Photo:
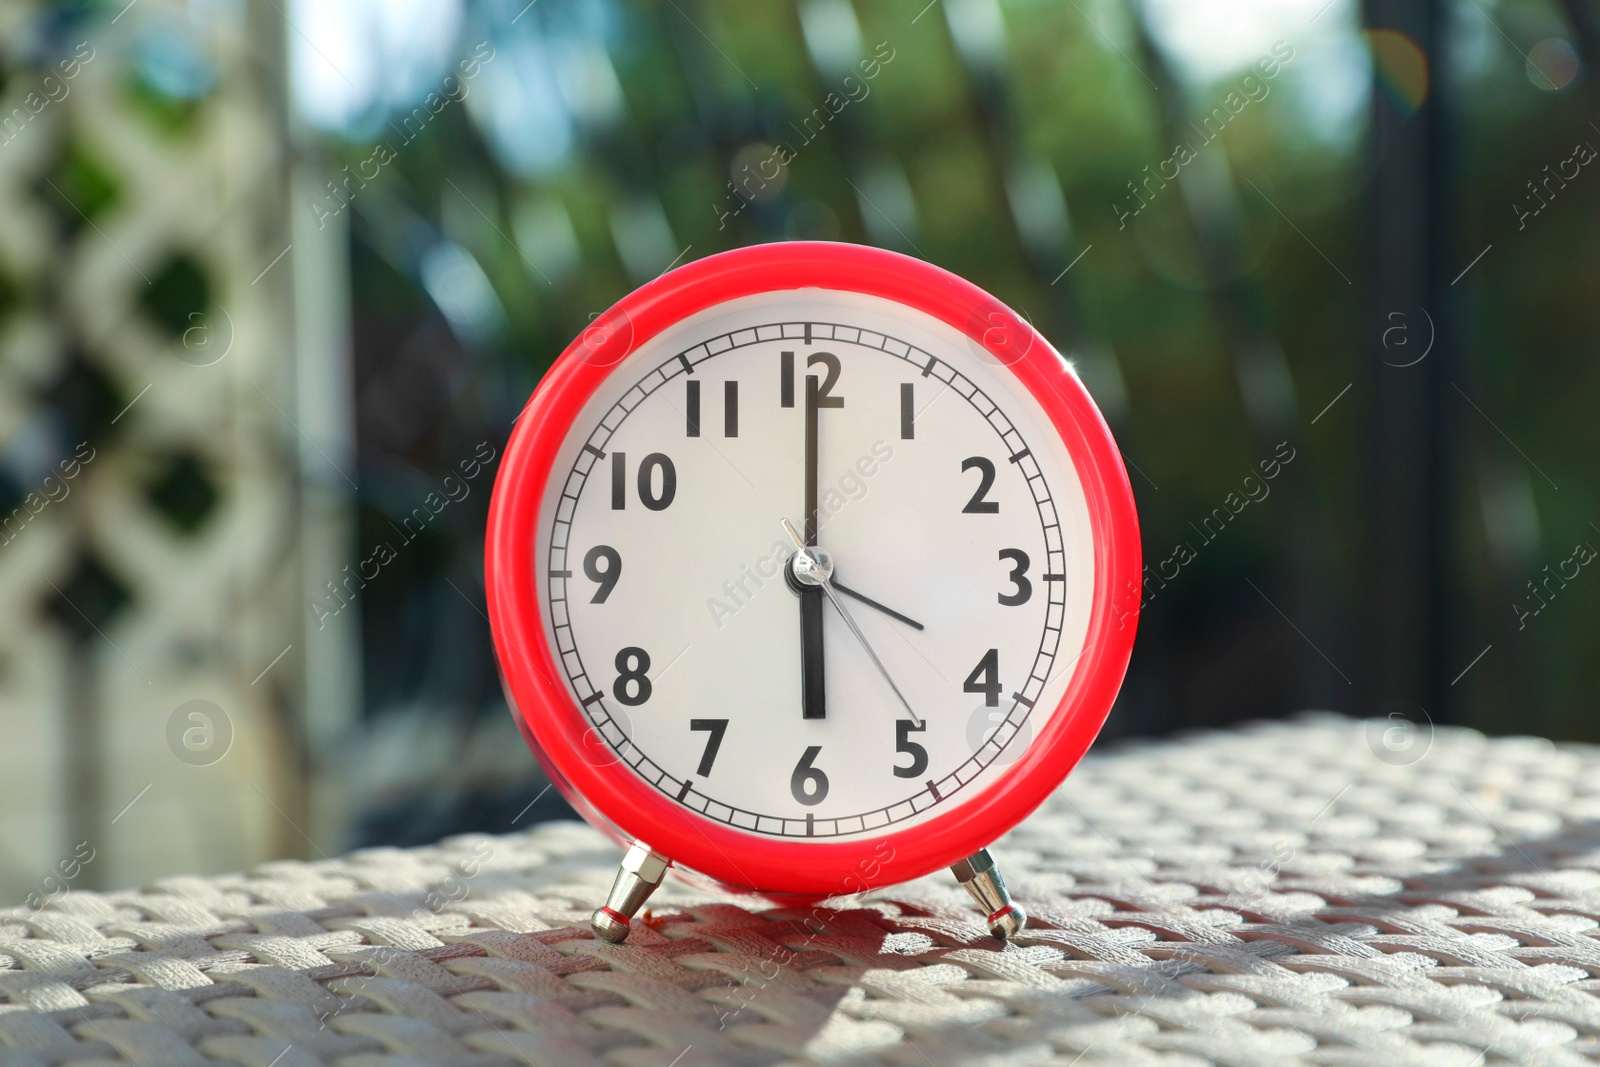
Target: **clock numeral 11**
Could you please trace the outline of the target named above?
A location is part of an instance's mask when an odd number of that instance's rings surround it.
[[[686,437],[701,437],[701,381],[691,378],[685,381],[686,395],[685,399]],[[730,438],[739,437],[738,381],[724,381],[724,436]]]

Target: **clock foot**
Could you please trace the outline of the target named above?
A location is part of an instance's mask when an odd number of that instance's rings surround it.
[[[950,867],[952,872],[984,910],[990,932],[996,939],[1005,940],[1014,936],[1022,930],[1026,922],[1026,913],[1022,908],[1013,903],[1000,872],[986,849]]]
[[[621,943],[627,938],[631,920],[660,884],[670,861],[641,842],[635,842],[624,856],[605,904],[594,912],[591,919],[591,927],[596,937],[611,943]]]

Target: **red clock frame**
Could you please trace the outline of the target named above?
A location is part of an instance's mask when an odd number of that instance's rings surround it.
[[[731,886],[793,897],[822,898],[910,880],[965,858],[992,843],[1038,807],[1074,767],[1097,735],[1114,701],[1131,653],[1140,602],[1141,552],[1133,493],[1113,437],[1089,395],[1057,351],[1022,318],[973,284],[927,262],[884,250],[838,242],[770,243],[721,253],[678,268],[634,291],[602,315],[555,362],[518,417],[493,488],[485,555],[485,582],[496,650],[512,711],[554,785],[588,820],[622,841],[642,840],[677,864]],[[1029,749],[996,783],[951,811],[910,828],[847,842],[804,843],[747,832],[702,818],[663,795],[620,760],[594,760],[597,750],[608,750],[561,677],[542,618],[542,569],[535,557],[547,483],[562,446],[589,398],[623,359],[662,330],[697,312],[736,298],[802,288],[855,292],[887,299],[926,313],[962,332],[1015,374],[1043,409],[1068,449],[1086,496],[1094,542],[1094,588],[1085,648],[1059,706]]]

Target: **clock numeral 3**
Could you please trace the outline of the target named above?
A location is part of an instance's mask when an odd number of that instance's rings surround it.
[[[1010,593],[998,593],[998,603],[1007,606],[1017,606],[1025,603],[1031,598],[1032,584],[1025,575],[1030,565],[1029,556],[1021,549],[1007,549],[999,551],[998,558],[1002,561],[1010,560],[1014,565],[1009,575],[1009,579],[1014,585],[1014,590]]]
[[[691,731],[705,731],[709,732],[705,748],[695,773],[702,777],[710,775],[730,719],[691,719],[690,724]]]
[[[999,678],[998,649],[990,647],[964,682],[964,692],[985,694],[985,706],[998,706],[999,696],[1002,686]]]
[[[604,604],[620,578],[621,562],[620,555],[615,548],[607,545],[597,545],[584,556],[583,566],[585,575],[591,580],[598,583],[598,587],[591,599],[591,603]],[[603,560],[605,565],[602,569],[599,565]]]
[[[986,514],[999,513],[999,503],[985,499],[996,478],[996,470],[992,461],[983,457],[971,457],[962,461],[961,469],[963,473],[976,468],[980,473],[980,484],[962,511],[968,514]]]
[[[791,775],[791,792],[795,800],[803,805],[814,806],[823,802],[829,792],[829,782],[825,773],[811,764],[820,753],[822,746],[811,746],[806,749],[804,754]]]
[[[649,700],[653,687],[647,675],[651,662],[648,653],[642,648],[631,646],[622,649],[617,653],[614,663],[618,676],[612,687],[613,695],[617,701],[627,706],[639,706]]]
[[[896,724],[896,753],[911,755],[912,763],[907,767],[894,766],[893,770],[895,776],[903,778],[915,778],[920,776],[926,771],[929,760],[926,749],[920,744],[909,739],[911,733],[926,730],[926,723],[919,725],[910,720],[898,720]]]
[[[648,510],[661,511],[670,506],[676,495],[676,473],[672,460],[663,453],[649,453],[640,464],[637,477],[637,490],[641,502]],[[612,452],[611,506],[613,510],[624,510],[626,505],[626,455],[622,452]],[[659,471],[661,487],[658,494],[655,488],[656,475]]]

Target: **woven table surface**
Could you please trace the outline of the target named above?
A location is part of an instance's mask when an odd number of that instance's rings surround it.
[[[370,850],[327,862],[271,862],[239,876],[166,878],[133,892],[72,891],[45,908],[0,910],[0,1065],[241,1063],[257,1067],[547,1064],[688,1067],[698,1063],[1091,1064],[1583,1064],[1600,1057],[1600,749],[1442,729],[1396,736],[1384,724],[1318,717],[1109,750],[1088,758],[1050,802],[992,850],[1031,921],[1026,933],[1004,946],[987,935],[973,904],[947,873],[824,907],[778,909],[669,882],[625,946],[591,939],[586,918],[608,889],[620,852],[585,826],[559,822],[510,836],[466,836],[416,850]]]

